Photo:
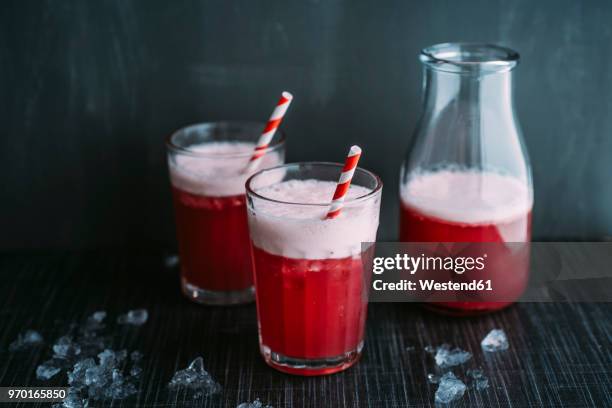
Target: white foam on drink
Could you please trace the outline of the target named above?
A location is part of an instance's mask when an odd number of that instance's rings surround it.
[[[257,199],[253,200],[254,211],[249,207],[249,222],[251,238],[255,246],[273,254],[295,259],[336,259],[359,255],[362,251],[361,243],[375,241],[379,220],[380,192],[377,197],[353,203],[350,200],[367,195],[372,190],[361,186],[351,185],[346,197],[345,205],[337,218],[325,219],[336,186],[335,182],[311,180],[289,180],[255,191],[260,195],[269,199],[286,202],[280,203]],[[294,203],[322,205],[300,205]]]
[[[171,181],[174,187],[195,194],[213,197],[217,197],[241,195],[245,193],[245,182],[251,175],[259,170],[282,164],[282,160],[277,152],[269,152],[264,155],[257,168],[250,172],[244,172],[256,144],[245,142],[211,142],[198,145],[190,146],[189,151],[206,154],[208,156],[192,156],[180,153],[174,156],[174,160],[170,160],[169,166]]]
[[[532,195],[527,185],[516,178],[492,172],[483,172],[463,170],[442,170],[434,172],[425,172],[412,177],[401,189],[401,199],[405,205],[427,215],[451,222],[471,224],[486,224],[510,221],[523,216],[532,209]]]

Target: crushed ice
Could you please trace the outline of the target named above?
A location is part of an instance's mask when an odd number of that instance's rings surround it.
[[[107,312],[105,311],[96,311],[90,316],[89,320],[94,321],[98,323],[102,323],[105,319],[107,315]]]
[[[65,360],[73,359],[81,353],[81,348],[79,344],[73,341],[72,336],[61,336],[52,347],[54,354],[53,358],[62,359],[67,359]]]
[[[77,389],[81,389],[85,387],[86,383],[85,384],[86,373],[88,369],[97,366],[93,358],[87,358],[77,361],[72,368],[72,370],[67,370],[68,383],[72,388]]]
[[[140,326],[147,322],[148,316],[148,311],[145,309],[139,309],[135,310],[131,310],[127,313],[118,317],[117,323],[122,324],[127,324],[129,325]]]
[[[25,332],[19,334],[16,340],[12,342],[9,346],[9,351],[13,352],[25,349],[34,346],[42,344],[44,342],[43,338],[40,333],[34,330],[28,330]]]
[[[489,387],[489,380],[481,368],[472,368],[464,372],[467,384],[450,371],[441,376],[433,373],[427,374],[427,381],[431,384],[439,384],[435,394],[435,403],[447,404],[453,401],[460,399],[468,388],[478,391],[483,391]],[[437,367],[444,368],[461,365],[473,358],[471,353],[456,347],[453,350],[449,344],[443,344],[437,347],[429,345],[424,347],[424,351],[434,357]],[[481,343],[482,349],[486,352],[493,352],[507,350],[509,347],[508,339],[504,331],[500,329],[495,329],[490,331]]]
[[[90,406],[92,401],[103,400],[117,400],[124,399],[138,392],[137,384],[141,376],[142,371],[141,362],[144,355],[139,351],[133,351],[129,353],[127,349],[115,350],[111,348],[109,338],[100,333],[105,327],[104,322],[107,316],[106,311],[97,311],[87,318],[85,322],[79,327],[72,325],[69,333],[58,338],[51,347],[53,354],[52,358],[39,365],[36,370],[36,375],[39,380],[49,380],[65,370],[69,387],[67,396],[62,403],[53,405],[54,408],[84,408]],[[145,309],[127,312],[125,323],[138,325],[143,324],[147,319],[148,315]],[[25,344],[36,344],[42,342],[41,334],[31,335],[29,330],[18,338],[20,348]]]
[[[53,377],[61,371],[62,366],[52,359],[45,362],[37,367],[36,372],[37,379],[42,380],[47,380]]]
[[[83,397],[95,400],[110,399],[123,399],[137,393],[136,383],[139,378],[130,374],[124,374],[124,371],[131,372],[135,366],[128,369],[127,358],[128,353],[125,349],[117,351],[108,348],[97,355],[98,363],[92,358],[83,359],[76,362],[73,367],[72,371],[68,372],[69,383],[72,389],[80,391]]]
[[[487,377],[486,377],[481,369],[469,369],[466,373],[468,377],[472,378],[472,383],[469,385],[473,386],[476,390],[481,391],[485,389],[489,386]]]
[[[107,316],[106,311],[95,311],[92,315],[88,317],[86,323],[82,329],[82,332],[94,332],[102,329],[105,327],[104,322]]]
[[[273,406],[268,404],[264,405],[258,398],[252,402],[243,402],[239,404],[236,408],[273,408]]]
[[[67,397],[62,401],[64,402],[52,405],[52,408],[88,408],[89,404],[88,400],[81,397],[78,392],[72,389],[68,389]]]
[[[142,368],[138,366],[133,366],[130,370],[130,375],[133,377],[139,377],[142,372]]]
[[[462,364],[466,362],[471,359],[472,355],[470,352],[457,348],[451,349],[450,345],[446,344],[443,344],[436,349],[435,360],[437,365],[441,367],[450,367]]]
[[[221,387],[210,375],[204,368],[203,360],[202,357],[198,357],[192,361],[187,368],[176,372],[168,385],[170,389],[186,389],[193,392],[193,399],[215,394],[221,391]]]
[[[435,393],[435,402],[438,403],[446,404],[461,398],[464,394],[467,388],[465,384],[460,380],[451,372],[448,372],[440,378],[438,388]]]
[[[130,358],[132,360],[130,361],[137,362],[143,359],[143,355],[140,351],[136,350],[130,354]]]
[[[164,257],[164,266],[169,269],[175,268],[179,263],[179,259],[178,255],[174,254],[170,255],[168,255]]]
[[[504,331],[500,329],[492,329],[485,337],[481,342],[481,346],[484,351],[489,352],[495,352],[507,350],[509,347],[508,339]]]

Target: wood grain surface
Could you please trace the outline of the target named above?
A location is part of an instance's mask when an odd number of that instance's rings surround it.
[[[427,384],[426,375],[435,371],[432,357],[423,351],[424,346],[451,343],[472,352],[475,358],[454,372],[462,377],[466,369],[481,366],[489,378],[490,388],[481,392],[470,389],[456,407],[612,407],[611,378],[611,304],[520,304],[498,313],[479,318],[451,318],[430,313],[413,304],[370,304],[365,353],[359,364],[343,373],[320,378],[303,378],[281,374],[266,366],[258,353],[255,305],[232,307],[204,307],[189,302],[179,294],[177,270],[164,266],[164,257],[157,253],[97,252],[64,253],[5,253],[0,256],[0,386],[62,385],[66,377],[46,382],[36,380],[35,367],[49,357],[48,344],[64,334],[72,322],[79,323],[96,310],[107,310],[111,321],[129,309],[146,307],[150,314],[149,321],[141,328],[112,327],[114,348],[140,349],[145,354],[143,379],[136,397],[111,403],[94,403],[94,407],[176,407],[181,406],[234,407],[240,402],[258,398],[277,407],[433,407],[435,385]],[[183,394],[170,394],[166,386],[176,368],[184,368],[189,361],[199,355],[203,356],[207,370],[224,386],[222,394],[208,399],[190,400]],[[503,328],[509,335],[510,350],[486,356],[480,349],[480,340],[493,328]],[[6,349],[23,329],[38,329],[47,341],[47,346],[14,353]],[[35,408],[36,404],[15,404]]]

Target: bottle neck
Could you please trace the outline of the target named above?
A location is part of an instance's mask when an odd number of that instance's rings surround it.
[[[512,87],[512,71],[499,72],[480,74],[472,72],[467,74],[442,71],[425,65],[424,72],[424,112],[435,116],[442,111],[450,108],[460,113],[466,109],[472,119],[484,116],[484,110],[489,117],[492,113],[495,116],[512,117],[513,102]]]

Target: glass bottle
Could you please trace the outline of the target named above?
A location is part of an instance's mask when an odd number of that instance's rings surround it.
[[[495,293],[470,293],[470,299],[463,299],[459,293],[454,302],[436,302],[427,306],[455,314],[471,314],[491,311],[509,305],[521,295],[528,281],[528,261],[513,259],[507,243],[528,243],[531,238],[531,211],[533,203],[533,191],[530,165],[514,109],[512,90],[513,70],[519,62],[519,54],[510,49],[494,45],[463,43],[444,43],[423,49],[420,55],[424,74],[424,90],[423,111],[415,130],[412,145],[402,166],[400,182],[400,240],[406,242],[489,242],[498,243],[492,260],[503,266],[489,272],[489,277],[498,289]],[[453,280],[468,278],[454,275]]]

